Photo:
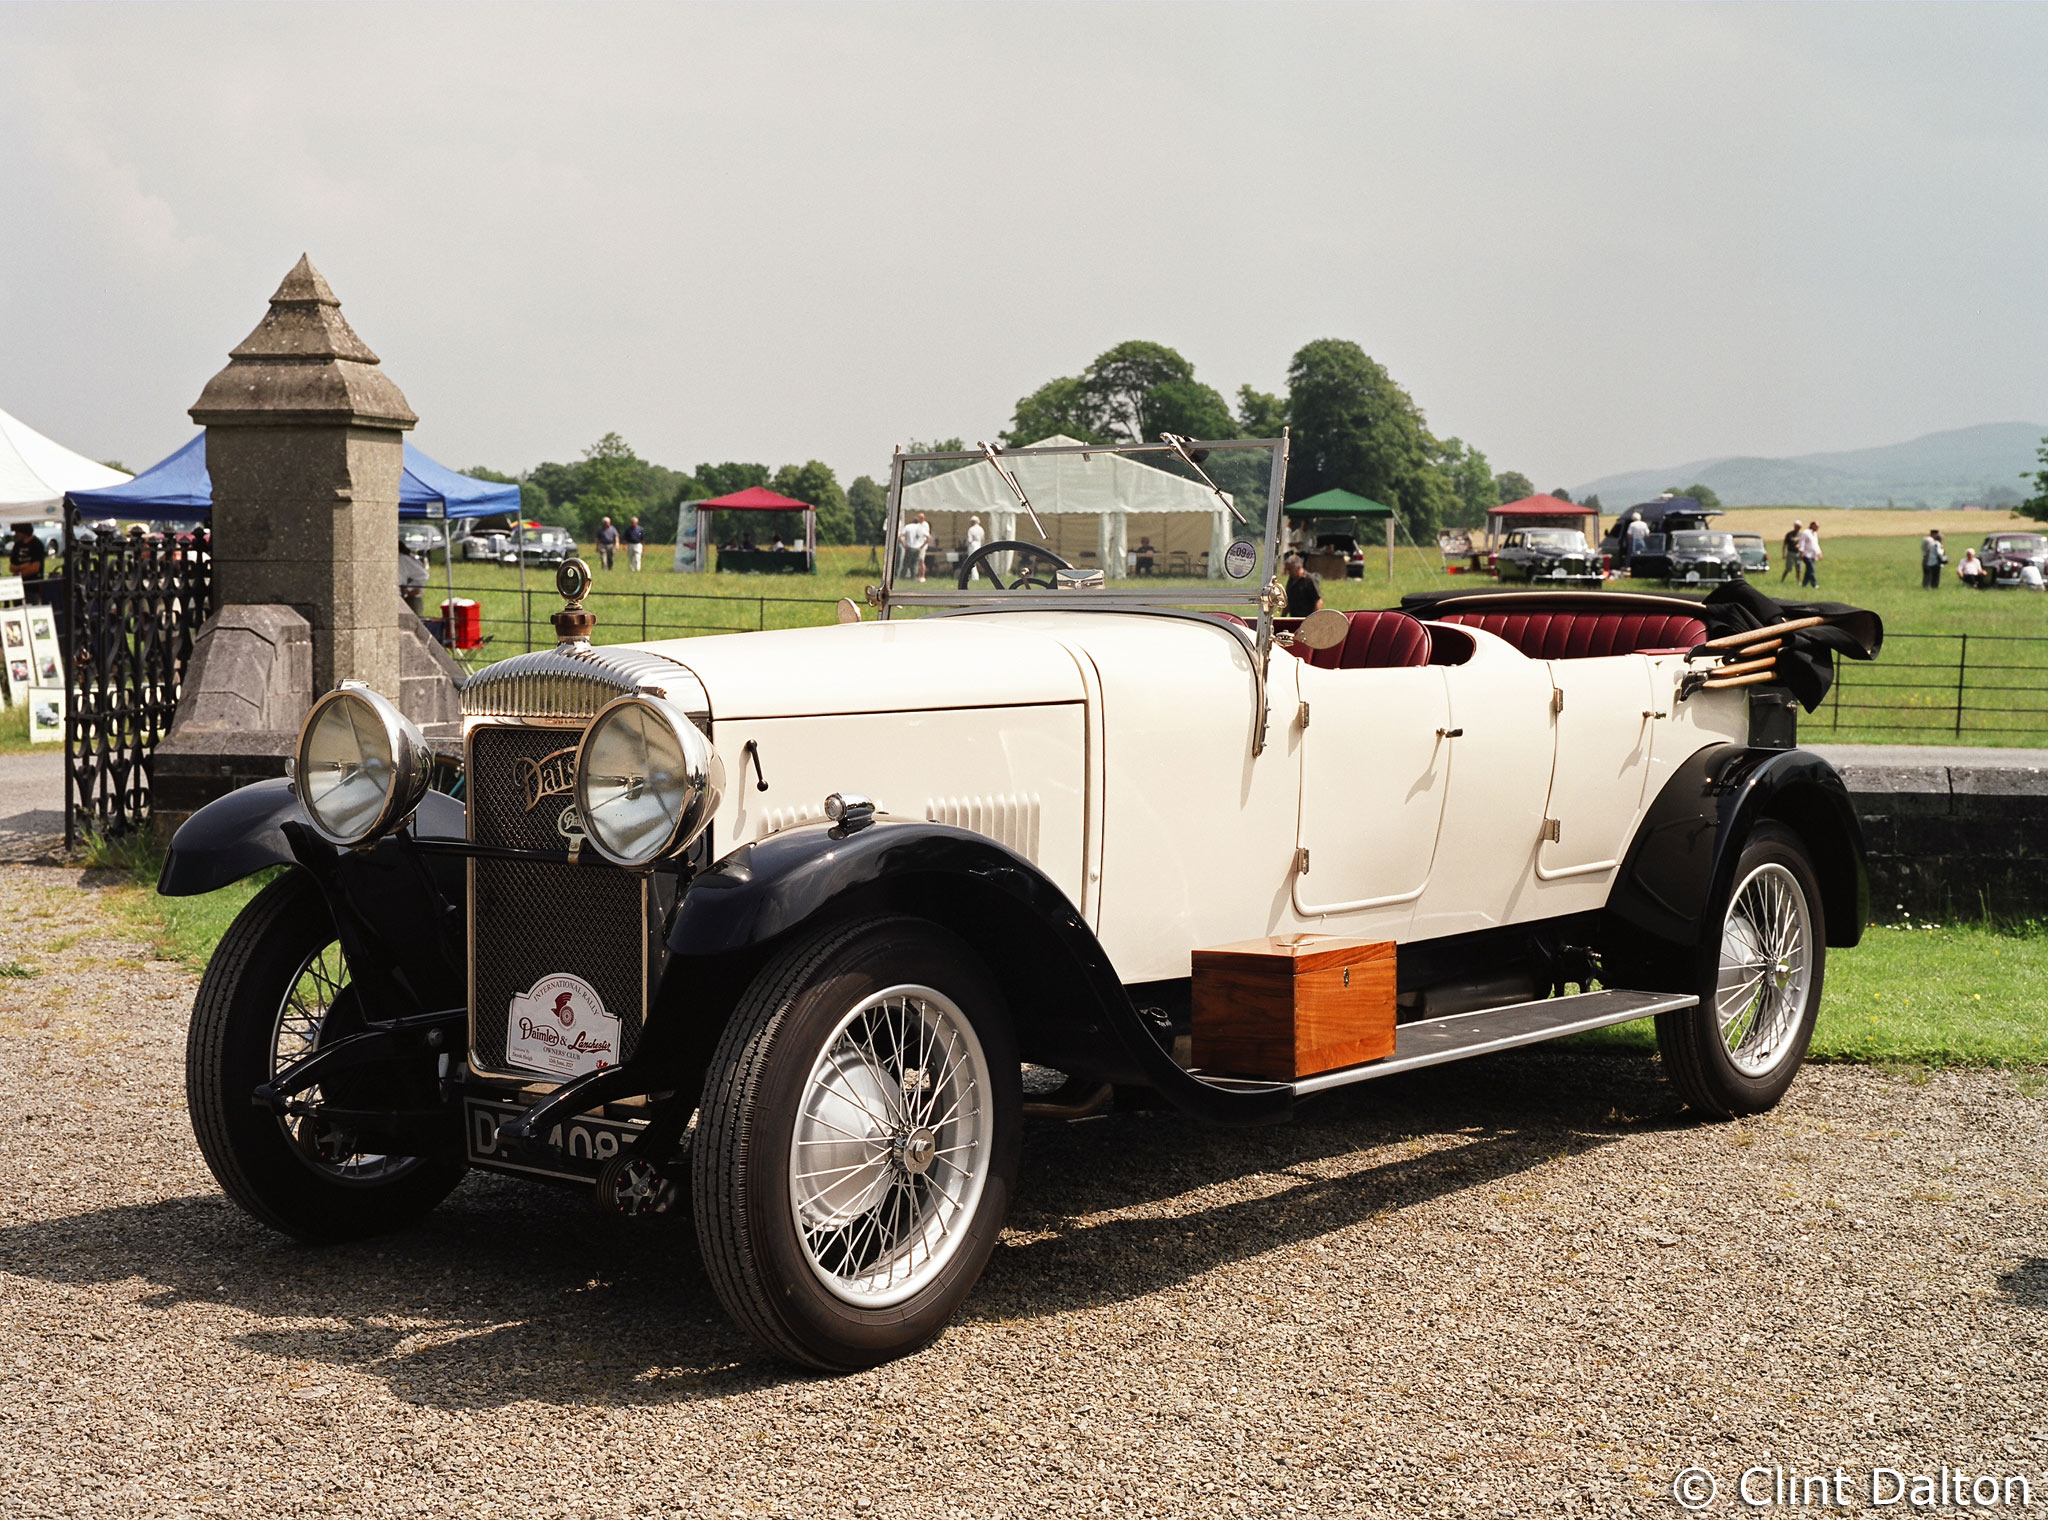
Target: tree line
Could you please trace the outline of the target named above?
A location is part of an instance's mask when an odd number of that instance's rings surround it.
[[[687,503],[720,497],[750,487],[762,487],[815,506],[819,539],[824,544],[881,543],[887,493],[877,481],[862,475],[843,488],[831,467],[816,459],[771,470],[766,464],[745,462],[701,463],[688,473],[643,460],[617,432],[608,432],[571,463],[545,462],[517,477],[479,466],[465,471],[472,477],[520,486],[522,512],[527,518],[565,527],[581,540],[593,539],[605,516],[621,527],[637,516],[652,542],[674,543],[681,509]],[[713,538],[798,532],[799,513],[782,522],[772,514],[714,513]]]
[[[1089,443],[1150,442],[1164,432],[1211,440],[1270,437],[1289,427],[1293,443],[1286,498],[1294,502],[1336,487],[1392,507],[1410,538],[1423,542],[1442,527],[1477,527],[1492,507],[1537,494],[1532,480],[1518,470],[1495,472],[1484,451],[1458,437],[1436,437],[1412,395],[1354,341],[1321,338],[1299,348],[1288,366],[1284,395],[1239,385],[1234,404],[1196,375],[1193,364],[1169,345],[1140,340],[1118,343],[1074,375],[1053,378],[1017,401],[1009,426],[996,435],[1005,446],[1027,446],[1059,433]],[[467,471],[474,477],[520,484],[525,514],[590,538],[605,515],[620,524],[637,515],[653,541],[673,543],[681,505],[757,485],[815,505],[822,544],[880,543],[885,525],[886,490],[867,474],[842,487],[833,470],[817,459],[774,469],[760,463],[702,463],[687,473],[643,460],[613,431],[568,463],[544,463],[516,478],[480,467]],[[958,438],[908,445],[912,452],[962,449]],[[795,527],[751,516],[747,528],[794,533]],[[712,530],[717,539],[737,537],[740,526],[721,517]],[[1680,491],[1714,503],[1707,487],[1696,485]],[[1561,486],[1549,494],[1571,499]]]

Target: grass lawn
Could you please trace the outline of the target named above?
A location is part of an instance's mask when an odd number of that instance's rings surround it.
[[[41,747],[30,743],[28,724],[28,707],[24,700],[0,711],[0,754],[26,753]],[[61,753],[61,745],[46,746],[57,753]]]
[[[1942,525],[1950,537],[1952,562],[1987,532],[2029,525],[1991,513],[1891,513],[1798,509],[1822,522],[1824,561],[1818,598],[1869,607],[1884,617],[1889,643],[1875,665],[1849,664],[1829,703],[1801,724],[1807,741],[2048,746],[2048,598],[2019,591],[1972,592],[1949,576],[1938,593],[1919,588],[1918,540],[1925,525]],[[600,571],[589,604],[598,616],[598,643],[830,624],[842,596],[860,601],[864,587],[880,579],[878,552],[867,547],[821,548],[817,575],[675,574],[667,550],[651,545],[644,572]],[[456,563],[456,593],[480,600],[487,658],[499,658],[552,642],[548,616],[558,605],[551,571],[531,567],[523,597],[514,568]],[[1389,579],[1383,554],[1369,551],[1365,579],[1325,584],[1327,604],[1344,608],[1394,606],[1402,594],[1493,584],[1444,572],[1436,549],[1401,546]],[[1774,567],[1759,583],[1768,594],[1794,599],[1803,594]],[[1791,508],[1759,508],[1730,516],[1790,522]],[[427,599],[431,610],[445,594],[445,569],[437,563]],[[1159,580],[1157,586],[1214,589],[1218,582]],[[1960,731],[1956,719],[1959,673],[1963,698]]]
[[[2033,926],[2008,932],[1977,925],[1871,926],[1858,948],[1829,952],[1823,1004],[1809,1055],[1811,1060],[1911,1065],[2048,1066],[2048,928]],[[1571,1044],[1625,1050],[1654,1049],[1653,1026],[1646,1021],[1574,1037]]]

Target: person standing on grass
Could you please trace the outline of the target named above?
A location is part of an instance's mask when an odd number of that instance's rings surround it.
[[[619,532],[608,515],[601,518],[601,525],[596,537],[596,545],[602,568],[608,571],[614,567],[614,558],[620,538]]]
[[[1939,590],[1941,586],[1941,571],[1946,562],[1946,554],[1940,530],[1934,527],[1920,542],[1923,571],[1923,589]]]
[[[1802,530],[1801,525],[1795,520],[1783,539],[1781,582],[1800,567],[1798,544]]]
[[[635,573],[641,572],[646,533],[639,519],[636,515],[629,520],[629,524],[623,535],[623,540],[627,546],[630,570]]]
[[[1800,532],[1797,542],[1797,556],[1801,566],[1802,574],[1800,583],[1802,587],[1818,588],[1817,566],[1821,553],[1818,522],[1811,521]]]
[[[971,559],[983,546],[986,540],[986,532],[977,514],[970,517],[970,523],[965,535],[965,544],[964,557]],[[971,579],[979,579],[980,571],[978,567],[970,572]]]
[[[1303,559],[1298,554],[1289,554],[1284,561],[1286,577],[1286,615],[1292,618],[1303,618],[1321,609],[1323,604],[1319,583],[1314,575],[1306,571]]]
[[[1626,533],[1626,552],[1631,560],[1644,554],[1649,530],[1640,513],[1636,512],[1631,514]]]
[[[899,577],[914,567],[916,579],[923,582],[926,578],[926,556],[931,540],[931,530],[924,513],[920,512],[899,530],[899,540],[904,556],[903,568],[899,570]]]

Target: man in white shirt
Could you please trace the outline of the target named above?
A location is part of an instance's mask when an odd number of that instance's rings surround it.
[[[916,579],[921,582],[927,578],[925,558],[931,537],[931,530],[924,514],[919,512],[913,520],[904,524],[899,531],[899,541],[904,554],[898,575],[908,572],[914,562]]]
[[[1821,553],[1817,522],[1811,522],[1800,532],[1797,542],[1797,556],[1801,564],[1803,572],[1800,585],[1817,588],[1817,566]]]
[[[2037,591],[2048,590],[2048,579],[2044,579],[2043,573],[2039,566],[2029,561],[2023,565],[2020,575],[2022,589]]]
[[[970,517],[970,523],[965,536],[965,552],[967,557],[971,559],[973,555],[983,547],[986,537],[985,530],[981,524],[978,515]],[[971,574],[971,578],[978,579],[980,573],[977,567]]]
[[[1644,553],[1649,530],[1639,513],[1632,513],[1627,529],[1627,554],[1632,559]]]

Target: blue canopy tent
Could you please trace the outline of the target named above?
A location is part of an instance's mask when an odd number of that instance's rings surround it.
[[[66,505],[81,517],[138,519],[148,521],[209,520],[212,506],[211,484],[205,457],[205,436],[203,431],[169,456],[129,480],[113,486],[66,493]],[[399,517],[450,519],[505,515],[518,522],[521,490],[517,484],[484,481],[447,469],[407,441],[403,445],[403,463],[399,497]],[[454,600],[452,541],[446,548],[450,600]],[[520,556],[523,605],[525,555]]]
[[[66,503],[85,517],[124,518],[149,521],[209,519],[212,500],[202,432],[169,456],[128,481],[113,486],[67,493]],[[484,481],[449,470],[408,442],[404,442],[399,514],[403,518],[468,518],[503,515],[516,518],[521,508],[518,484]]]

